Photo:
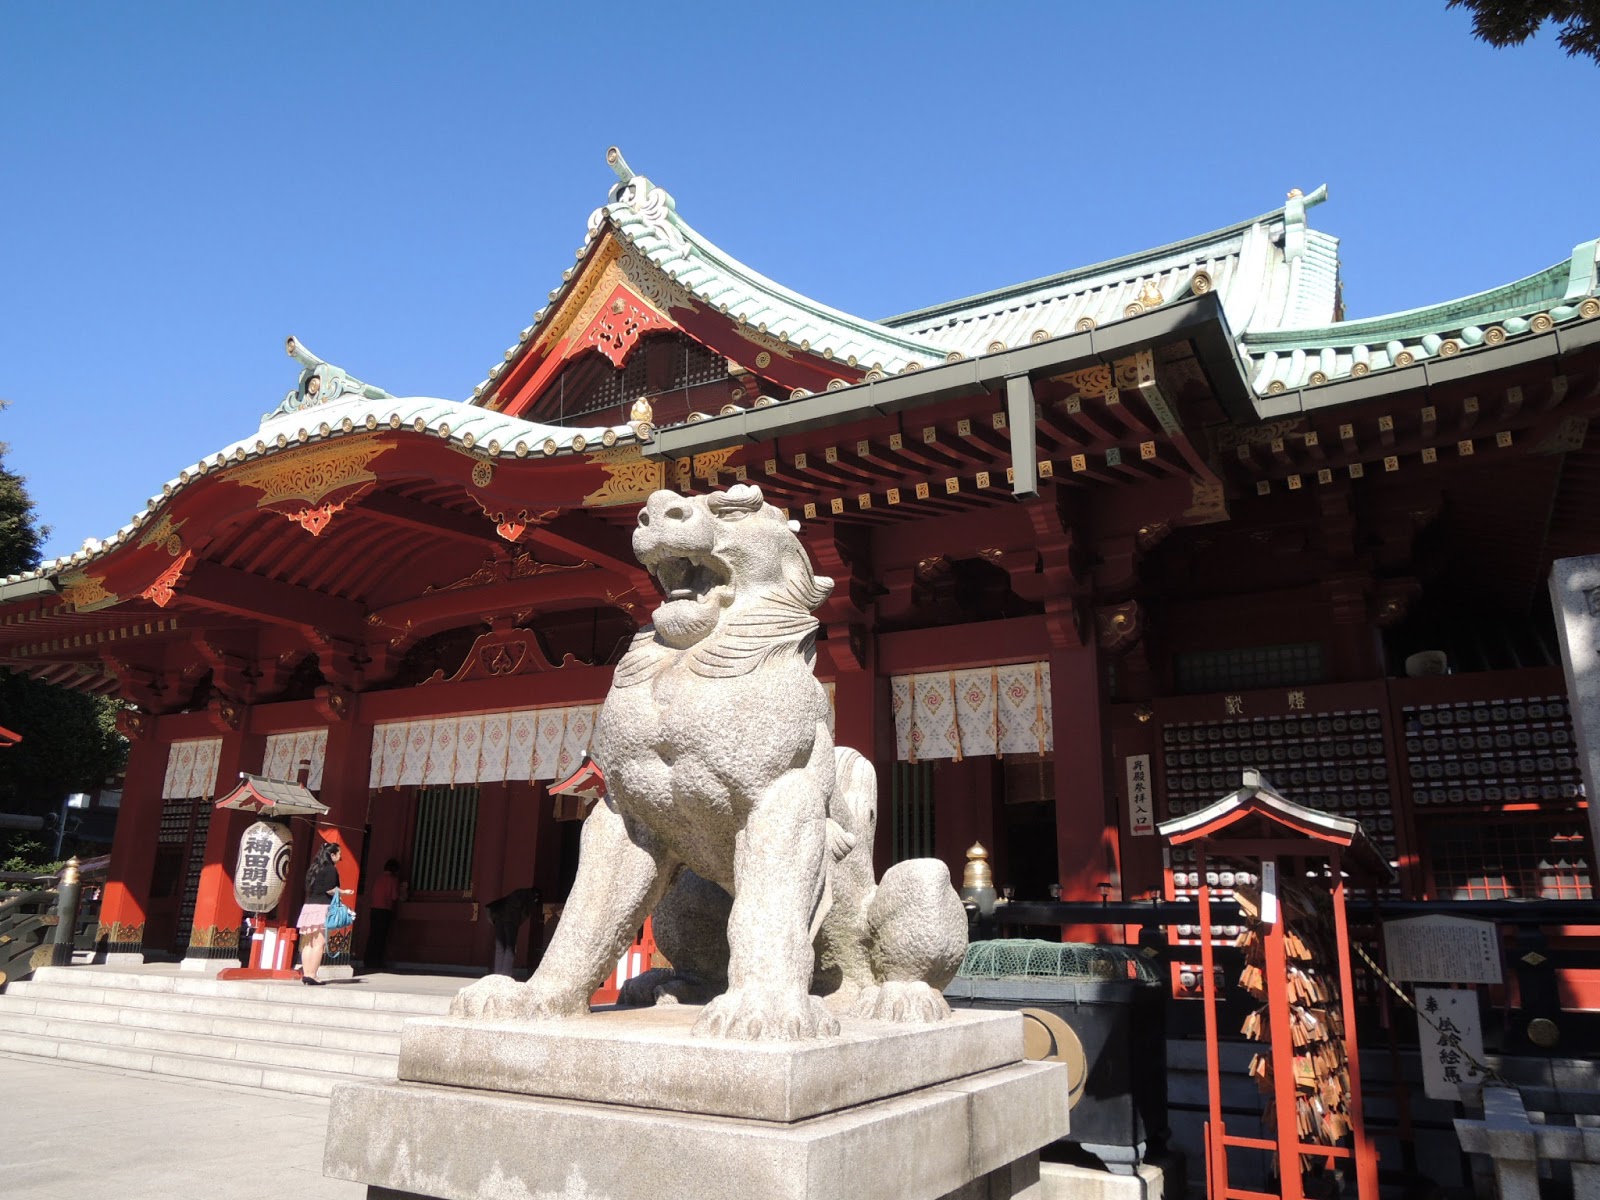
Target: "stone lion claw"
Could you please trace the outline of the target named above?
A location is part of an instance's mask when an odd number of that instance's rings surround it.
[[[533,983],[520,984],[508,976],[491,975],[465,988],[452,999],[449,1016],[475,1019],[528,1021],[568,1018],[587,1014],[589,1010],[586,1002],[580,999],[576,1004],[568,997],[554,993]]]
[[[708,1003],[692,1030],[695,1035],[754,1041],[794,1041],[839,1034],[839,1023],[820,998],[801,992],[769,992],[748,988],[731,990]]]
[[[942,994],[923,981],[887,981],[863,989],[853,1005],[853,1015],[864,1018],[906,1023],[930,1023],[945,1019],[950,1015],[950,1009]]]

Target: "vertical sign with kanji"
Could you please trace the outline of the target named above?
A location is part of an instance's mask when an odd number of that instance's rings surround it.
[[[277,904],[285,887],[292,848],[292,835],[287,825],[261,820],[251,825],[242,836],[234,876],[235,899],[244,912],[267,912]]]
[[[1481,1065],[1484,1060],[1478,993],[1473,989],[1442,989],[1418,987],[1415,991],[1415,1002],[1419,1011],[1418,1029],[1425,1094],[1432,1099],[1459,1101],[1464,1090],[1475,1090],[1483,1086],[1484,1080]]]
[[[1156,830],[1150,772],[1150,754],[1127,756],[1126,761],[1130,830],[1132,836],[1153,836]]]

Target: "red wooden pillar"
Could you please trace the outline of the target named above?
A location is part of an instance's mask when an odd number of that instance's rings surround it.
[[[1100,884],[1112,878],[1112,858],[1107,847],[1116,832],[1107,828],[1105,777],[1097,648],[1093,644],[1052,651],[1050,656],[1057,850],[1063,900],[1075,901],[1101,900]]]
[[[203,862],[188,945],[182,965],[187,970],[214,970],[239,963],[239,931],[243,914],[234,896],[232,874],[242,833],[256,818],[250,814],[230,809],[210,812]],[[213,794],[197,802],[209,806],[219,792],[225,794],[243,771],[258,772],[262,766],[266,737],[248,732],[248,710],[243,711],[236,727],[223,733],[217,776]]]
[[[360,858],[364,843],[368,813],[373,725],[352,718],[329,725],[319,799],[330,811],[320,818],[318,832],[321,838],[335,842],[342,850],[338,868],[341,888],[358,889]],[[373,872],[381,872],[381,861],[372,866]]]
[[[471,885],[472,915],[470,966],[487,967],[493,963],[495,945],[493,924],[489,916],[488,905],[503,896],[514,887],[506,882],[505,851],[509,838],[510,812],[510,787],[503,782],[480,785]]]
[[[368,806],[373,726],[369,723],[351,720],[330,724],[326,746],[322,784],[317,796],[330,810],[320,821],[328,838],[337,842],[343,853],[340,865],[341,887],[356,887],[359,857],[363,846]]]
[[[142,962],[145,922],[163,804],[162,791],[170,743],[156,737],[153,719],[145,718],[142,729],[129,727],[130,744],[106,887],[102,899],[96,949],[107,956],[107,962]]]

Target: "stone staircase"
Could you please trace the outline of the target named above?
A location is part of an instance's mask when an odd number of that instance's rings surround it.
[[[0,993],[0,1051],[312,1095],[328,1096],[336,1083],[359,1079],[395,1079],[402,1022],[411,1015],[443,1015],[449,1006],[449,994],[425,994],[336,983],[318,989],[283,983],[217,981],[206,977],[49,966]]]

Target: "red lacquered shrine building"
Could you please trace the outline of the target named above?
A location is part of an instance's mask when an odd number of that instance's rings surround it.
[[[241,917],[229,877],[245,815],[211,810],[243,771],[288,780],[305,761],[350,887],[395,856],[407,885],[388,951],[397,963],[489,965],[488,902],[527,885],[558,905],[575,866],[577,811],[546,791],[580,764],[615,662],[659,595],[629,551],[638,506],[655,488],[700,491],[749,481],[788,513],[834,592],[820,613],[819,672],[832,692],[838,740],[873,758],[881,773],[880,863],[930,853],[958,868],[974,840],[989,846],[997,882],[1020,899],[1131,899],[1193,885],[1179,860],[1167,885],[1156,827],[1237,787],[1241,766],[1261,767],[1294,802],[1359,816],[1413,898],[1590,897],[1593,855],[1545,584],[1552,558],[1600,550],[1600,318],[1594,241],[1525,280],[1391,316],[1345,320],[1336,240],[1309,223],[1322,190],[1210,234],[874,323],[809,300],[745,267],[687,225],[668,194],[611,154],[618,177],[547,303],[467,401],[393,397],[289,344],[303,368],[295,392],[240,439],[176,473],[133,521],[104,542],[0,585],[0,663],[42,679],[126,699],[131,752],[99,937],[106,952],[233,960]],[[1563,1005],[1600,1009],[1600,971],[1560,973]]]

